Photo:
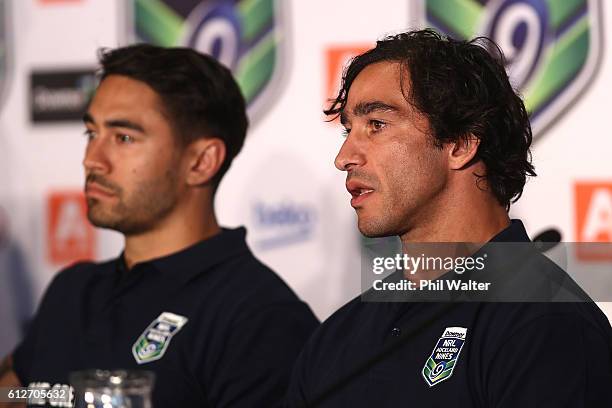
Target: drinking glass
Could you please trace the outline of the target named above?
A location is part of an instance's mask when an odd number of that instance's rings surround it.
[[[70,383],[74,389],[74,408],[152,408],[151,395],[154,383],[154,372],[139,370],[88,370],[70,373]]]

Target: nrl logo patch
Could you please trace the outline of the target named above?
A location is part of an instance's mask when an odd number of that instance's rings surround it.
[[[444,330],[442,337],[438,341],[431,354],[423,367],[422,374],[427,384],[431,387],[451,377],[459,356],[461,350],[466,340],[467,328],[457,327],[449,327]]]
[[[253,121],[265,112],[268,104],[272,102],[280,82],[285,39],[282,34],[286,32],[282,26],[284,20],[281,5],[285,1],[275,0],[133,0],[131,24],[129,23],[132,40],[142,41],[162,46],[187,46],[212,56],[231,69],[242,91],[248,106],[249,118]]]
[[[575,102],[591,81],[599,66],[602,46],[601,5],[600,0],[458,0],[452,1],[422,0],[413,3],[412,13],[425,25],[456,39],[465,40],[484,35],[497,43],[503,51],[507,63],[506,68],[513,86],[522,96],[531,120],[534,137],[538,136]]]
[[[158,318],[153,321],[141,335],[134,344],[132,348],[132,352],[135,359],[138,364],[142,364],[161,359],[166,351],[173,336],[187,323],[188,319],[182,316],[168,312],[163,312]]]

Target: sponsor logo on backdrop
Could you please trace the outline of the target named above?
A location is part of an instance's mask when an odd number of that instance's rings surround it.
[[[255,236],[254,245],[257,249],[262,250],[273,249],[307,241],[313,236],[317,220],[316,211],[314,207],[309,204],[296,202],[288,200],[275,203],[260,201],[255,202],[252,206],[252,214],[254,227],[253,232]]]
[[[415,2],[414,13],[421,13],[424,24],[457,39],[468,39],[480,35],[484,35],[494,40],[502,49],[507,60],[507,68],[513,84],[523,96],[527,108],[530,113],[534,135],[538,136],[574,103],[590,82],[599,66],[602,46],[601,5],[600,0],[573,0],[563,1],[529,0],[460,0],[449,2],[434,0]]]
[[[47,213],[48,221],[47,225],[48,259],[50,263],[63,265],[82,260],[89,260],[94,258],[95,252],[95,229],[89,222],[87,218],[87,208],[85,198],[81,191],[67,191],[65,192],[53,192],[48,196]]]
[[[286,30],[283,29],[284,18],[281,8],[281,2],[286,8],[286,2],[279,0],[218,0],[214,1],[188,0],[179,1],[167,0],[133,0],[133,8],[135,39],[163,46],[171,46],[182,45],[192,47],[203,53],[211,54],[225,65],[231,69],[242,90],[248,105],[249,115],[252,121],[257,119],[275,99],[281,77]]]
[[[574,192],[575,196],[576,224],[576,242],[612,243],[612,181],[607,183],[601,182],[579,182],[575,184]],[[577,245],[579,250],[577,254],[578,258],[584,260],[612,260],[612,253],[609,245]]]
[[[90,99],[95,91],[96,81],[95,72],[93,70],[36,71],[31,74],[30,81],[30,92],[31,122],[36,123],[42,123],[62,121],[81,121]]]
[[[328,107],[328,103],[330,98],[334,99],[336,97],[341,85],[341,81],[344,69],[352,58],[372,48],[373,44],[356,44],[352,45],[336,45],[328,47],[325,52],[326,67],[325,94],[324,108]]]

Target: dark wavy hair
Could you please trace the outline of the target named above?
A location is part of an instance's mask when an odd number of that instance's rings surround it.
[[[430,29],[426,29],[389,36],[377,42],[376,47],[354,58],[344,72],[341,89],[329,108],[324,113],[335,118],[344,110],[351,85],[360,72],[368,65],[383,61],[401,63],[403,75],[409,73],[410,87],[405,90],[403,76],[400,84],[406,100],[428,118],[436,147],[441,145],[474,135],[480,142],[474,161],[482,160],[486,167],[486,175],[477,175],[478,182],[484,180],[501,205],[509,209],[510,203],[516,202],[521,196],[527,177],[536,175],[531,160],[530,146],[532,141],[532,133],[527,112],[521,99],[513,89],[504,68],[504,58],[501,49],[490,39],[481,36],[470,41],[460,41],[445,37]]]
[[[208,136],[220,138],[225,143],[226,155],[224,162],[213,179],[215,188],[244,144],[248,123],[244,97],[230,71],[212,57],[188,48],[164,48],[147,44],[137,44],[115,49],[103,49],[99,51],[99,59],[101,66],[100,76],[101,80],[110,75],[122,75],[143,82],[152,88],[158,94],[163,105],[164,113],[172,124],[179,143],[184,146],[199,137]]]

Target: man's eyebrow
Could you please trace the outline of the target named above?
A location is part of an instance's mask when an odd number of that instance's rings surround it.
[[[116,127],[130,129],[140,132],[140,133],[144,133],[144,128],[140,125],[136,123],[126,119],[115,119],[111,120],[108,120],[104,122],[104,127],[114,128]]]
[[[95,124],[95,122],[93,118],[89,112],[86,112],[83,116],[82,121],[87,124],[88,123]]]
[[[344,110],[340,112],[340,122],[343,126],[344,125],[348,123],[348,120],[346,112]]]
[[[110,128],[122,128],[131,129],[139,132],[144,134],[144,128],[140,125],[134,122],[127,119],[111,119],[113,120],[108,120],[104,122],[104,126]],[[94,124],[96,123],[93,117],[90,113],[85,113],[83,117],[83,122],[87,124],[87,123]]]
[[[350,121],[348,117],[349,113],[355,116],[363,116],[375,112],[385,112],[398,113],[400,112],[400,108],[381,101],[371,101],[367,102],[361,102],[356,105],[352,111],[347,113],[344,109],[340,114],[340,123],[344,125]]]
[[[370,101],[368,102],[361,102],[356,105],[353,110],[353,114],[356,116],[361,116],[369,114],[373,112],[399,112],[400,110],[399,108],[393,105],[388,104],[381,101]]]

